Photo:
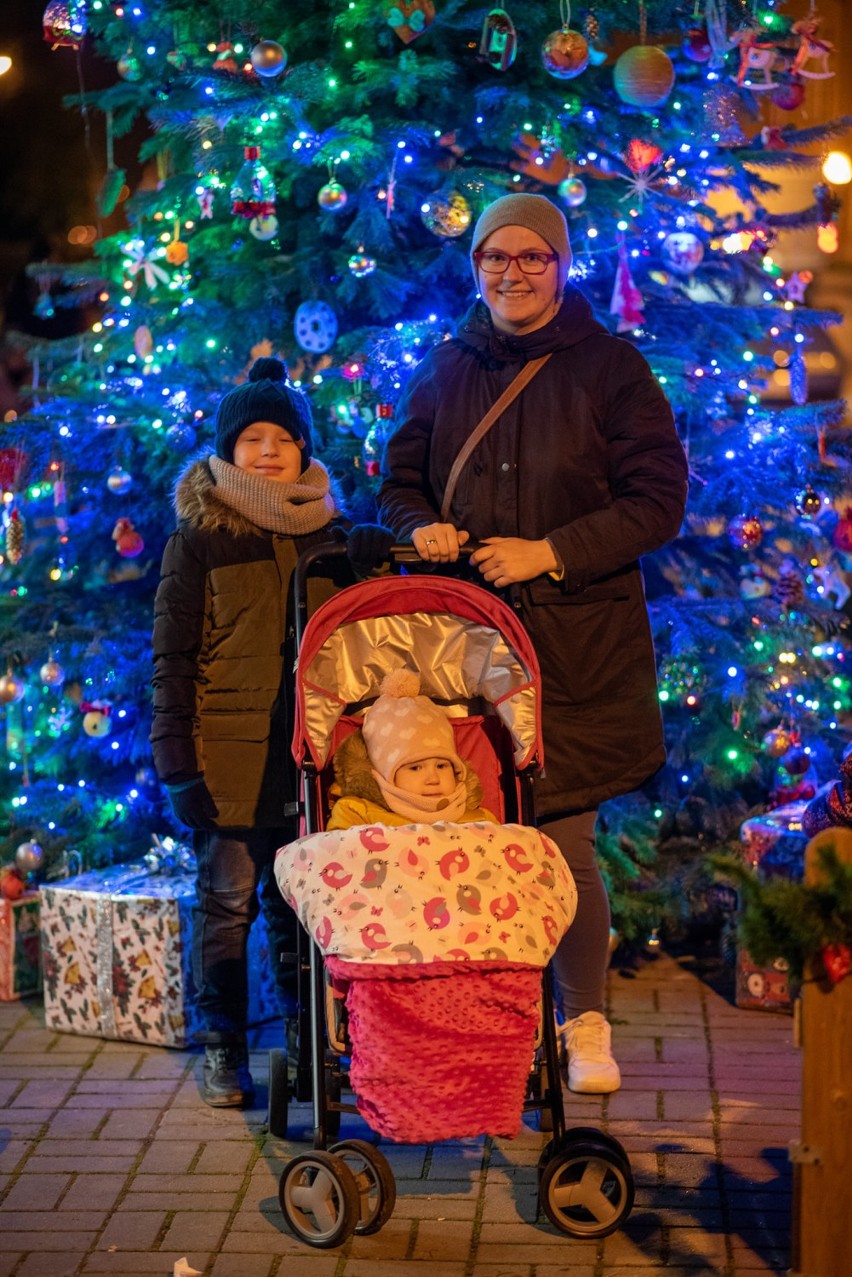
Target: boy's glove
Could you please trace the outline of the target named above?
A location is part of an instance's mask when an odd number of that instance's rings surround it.
[[[367,576],[375,569],[388,562],[390,549],[397,542],[391,531],[377,524],[359,524],[350,529],[347,540],[347,555],[354,570],[361,576]]]
[[[177,820],[189,829],[208,830],[216,828],[216,819],[218,815],[218,809],[208,789],[204,777],[200,776],[189,781],[165,786],[170,805]]]

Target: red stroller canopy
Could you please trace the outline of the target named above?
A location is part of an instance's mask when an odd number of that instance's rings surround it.
[[[327,763],[335,726],[344,712],[355,712],[377,698],[384,675],[403,666],[420,674],[422,693],[461,713],[468,713],[471,700],[488,701],[511,734],[516,768],[542,765],[540,672],[529,636],[513,610],[493,594],[467,582],[435,577],[394,576],[371,579],[341,591],[315,611],[305,628],[296,669],[296,709],[293,754],[300,767],[307,753],[319,769]]]

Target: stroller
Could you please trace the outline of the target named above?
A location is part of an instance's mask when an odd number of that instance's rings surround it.
[[[513,1013],[519,1028],[517,1043],[507,1031],[492,1042],[508,1090],[504,1095],[480,1063],[479,1079],[459,1055],[452,1073],[466,1080],[458,1088],[465,1121],[482,1122],[482,1091],[500,1112],[495,1122],[458,1130],[439,1121],[405,1130],[404,1095],[382,1097],[382,1084],[362,1066],[366,1048],[349,1037],[342,997],[327,969],[347,977],[357,970],[391,979],[368,980],[358,986],[385,1006],[385,1048],[405,1019],[406,1005],[380,1001],[397,988],[407,997],[416,985],[405,964],[423,958],[423,936],[408,936],[419,943],[387,947],[392,966],[360,968],[331,956],[329,919],[316,906],[325,884],[337,888],[353,863],[315,855],[318,842],[342,837],[340,832],[322,835],[333,774],[330,761],[339,744],[360,722],[387,672],[406,665],[419,671],[427,694],[448,711],[459,753],[481,777],[485,804],[502,825],[429,826],[439,834],[466,829],[483,843],[508,829],[513,869],[535,866],[538,885],[520,887],[517,873],[511,880],[514,891],[491,897],[489,922],[499,922],[521,900],[531,921],[523,930],[529,947],[550,953],[558,936],[553,915],[574,885],[557,849],[534,830],[533,778],[542,761],[538,664],[527,635],[512,609],[476,585],[446,577],[414,575],[376,578],[345,589],[317,610],[306,626],[301,580],[316,559],[334,552],[320,546],[302,556],[296,578],[298,663],[293,753],[301,769],[305,837],[278,852],[275,877],[313,936],[299,955],[300,990],[295,1061],[283,1049],[270,1052],[269,1128],[272,1135],[286,1136],[289,1098],[313,1102],[314,1152],[296,1155],[283,1170],[278,1191],[282,1212],[294,1235],[315,1248],[337,1247],[350,1236],[376,1233],[392,1214],[396,1193],[392,1170],[377,1146],[364,1140],[338,1140],[342,1112],[361,1112],[376,1130],[412,1143],[474,1133],[511,1134],[512,1088],[522,1083],[518,1113],[538,1113],[541,1129],[553,1133],[539,1159],[539,1200],[544,1213],[559,1230],[579,1238],[600,1238],[615,1230],[631,1211],[634,1191],[629,1159],[618,1141],[592,1127],[565,1129],[550,974],[542,960],[519,973],[499,947],[478,948],[482,972],[421,983],[449,987],[452,978],[492,999],[499,1009]],[[381,853],[397,831],[378,826],[362,831],[362,863],[383,882],[389,866]],[[467,845],[456,837],[445,876],[453,876]],[[469,949],[450,949],[452,960],[470,974]],[[358,1019],[375,1026],[370,1003],[361,999]],[[492,945],[508,940],[509,925],[493,926]],[[392,557],[397,566],[414,552],[397,546]],[[409,1101],[425,1085],[420,1077],[411,1086]],[[343,1093],[354,1086],[357,1104],[344,1101]],[[375,932],[368,924],[366,944],[373,948]],[[434,1006],[446,1008],[443,988]],[[306,871],[319,866],[321,881]],[[439,976],[451,963],[436,963]],[[455,1027],[469,1014],[451,1017]],[[427,963],[436,957],[427,942]]]

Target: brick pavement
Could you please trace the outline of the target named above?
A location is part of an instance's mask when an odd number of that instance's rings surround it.
[[[289,1235],[278,1208],[277,1183],[286,1158],[308,1145],[271,1138],[264,1130],[266,1050],[280,1041],[278,1025],[254,1030],[252,1057],[260,1107],[246,1113],[210,1110],[199,1100],[194,1079],[200,1055],[46,1031],[37,1002],[0,1004],[0,1270],[0,1277],[170,1277],[180,1256],[208,1277],[395,1277],[403,1271],[430,1277],[641,1277],[655,1273],[741,1277],[785,1273],[789,1263],[790,1189],[786,1144],[799,1133],[799,1061],[788,1016],[736,1009],[687,959],[663,955],[610,975],[610,1011],[624,1084],[611,1098],[566,1097],[569,1124],[601,1125],[620,1139],[629,1153],[636,1183],[636,1204],[622,1230],[598,1243],[571,1240],[536,1215],[536,1165],[544,1137],[527,1128],[517,1140],[469,1140],[426,1147],[382,1146],[394,1169],[399,1200],[384,1230],[331,1251],[309,1250]],[[292,1107],[291,1136],[311,1122],[307,1108]],[[364,1137],[368,1132],[358,1119],[343,1116],[343,1135]]]

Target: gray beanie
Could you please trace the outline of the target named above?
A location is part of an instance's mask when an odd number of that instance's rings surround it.
[[[475,281],[479,287],[478,273],[473,255],[491,233],[505,226],[520,226],[535,232],[545,240],[558,255],[558,276],[560,289],[565,287],[572,259],[567,222],[561,210],[546,196],[528,193],[513,193],[496,199],[482,213],[476,223],[473,234],[471,254],[471,263]]]

